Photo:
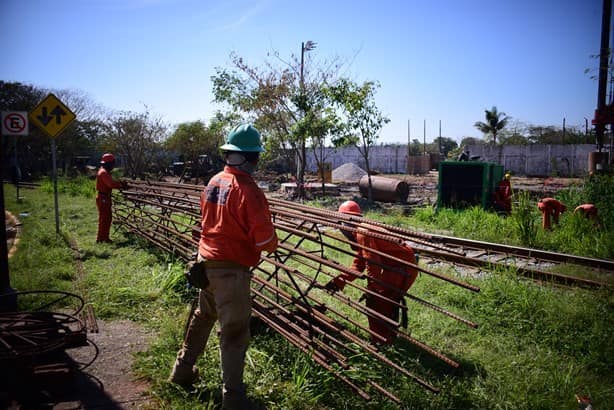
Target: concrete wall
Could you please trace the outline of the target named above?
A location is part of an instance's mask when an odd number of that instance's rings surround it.
[[[378,171],[382,173],[395,174],[405,174],[407,169],[407,154],[408,150],[406,145],[394,145],[392,146],[377,146],[370,148],[369,155],[370,169]],[[361,168],[366,170],[365,162],[357,148],[353,147],[345,148],[325,148],[324,161],[332,163],[332,170],[346,163],[353,163]],[[312,152],[308,152],[307,157],[307,170],[310,172],[315,172],[317,168],[315,158]]]
[[[510,170],[516,175],[539,176],[582,176],[588,174],[588,153],[595,151],[595,146],[591,144],[583,144],[581,145],[505,145],[501,146],[483,145],[471,145],[467,147],[471,156],[480,156],[480,161],[493,162],[503,165],[506,170]],[[371,169],[390,174],[404,174],[408,169],[407,145],[394,145],[392,146],[375,146],[370,149],[370,161]],[[346,163],[353,163],[366,170],[363,158],[355,147],[346,148],[326,148],[325,161],[332,163],[332,170]],[[313,154],[309,151],[307,161],[307,171],[316,172],[316,163]],[[410,168],[420,173],[424,172],[424,166],[415,167],[415,157],[411,157],[409,162]]]
[[[467,147],[470,152],[470,156],[480,156],[480,161],[493,162],[503,165],[506,170],[511,170],[513,174],[532,176],[561,176],[565,177],[586,175],[588,171],[588,153],[595,151],[595,144],[583,144],[581,145],[505,145],[501,146],[483,145],[472,145]]]

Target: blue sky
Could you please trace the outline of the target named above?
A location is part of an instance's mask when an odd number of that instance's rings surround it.
[[[407,142],[409,119],[411,136],[422,141],[425,119],[427,143],[439,135],[439,120],[442,125],[441,135],[459,140],[464,136],[482,137],[472,124],[484,118],[484,110],[494,106],[517,120],[536,125],[566,125],[584,127],[585,117],[591,120],[597,101],[597,82],[583,71],[597,68],[600,40],[602,0],[405,0],[355,1],[209,0],[68,0],[52,2],[39,0],[0,0],[0,80],[21,82],[52,89],[75,89],[87,93],[91,99],[110,109],[142,112],[145,106],[171,124],[210,119],[217,108],[212,102],[211,80],[216,67],[230,67],[229,54],[234,51],[253,65],[262,66],[268,52],[277,51],[285,60],[300,53],[301,41],[313,40],[318,45],[305,64],[320,64],[337,56],[347,62],[343,73],[356,81],[375,80],[382,84],[376,95],[376,103],[391,120],[381,132],[380,142]]]

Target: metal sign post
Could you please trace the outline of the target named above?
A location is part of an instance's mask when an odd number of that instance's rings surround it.
[[[52,175],[54,191],[54,198],[55,220],[56,234],[60,234],[59,223],[59,212],[58,199],[57,176],[56,153],[56,146],[55,139],[52,138],[51,141],[52,160],[53,170]]]
[[[1,122],[3,136],[13,136],[14,140],[14,152],[13,161],[10,165],[11,172],[13,173],[10,177],[11,181],[16,185],[16,198],[19,203],[20,198],[19,195],[19,183],[21,179],[21,174],[19,166],[17,151],[18,143],[18,136],[28,136],[28,113],[20,111],[3,111],[1,114],[2,121]],[[6,160],[8,160],[8,151],[7,156]]]
[[[55,214],[56,234],[60,234],[59,227],[59,210],[58,203],[57,180],[56,151],[55,139],[77,116],[53,94],[49,94],[29,115],[31,121],[52,138],[51,143],[52,152],[53,172],[54,196]]]
[[[0,167],[0,295],[4,295],[5,297],[0,298],[0,311],[10,311],[16,309],[16,297],[6,297],[6,295],[10,295],[15,293],[10,285],[10,281],[8,261],[8,251],[6,231],[6,222],[3,184],[4,178],[4,163]],[[1,135],[6,136],[14,135],[16,139],[18,135],[28,135],[28,121],[27,112],[1,112]],[[0,159],[4,158],[5,153],[1,151],[2,144],[0,144]],[[15,154],[15,162],[16,160],[16,152]]]

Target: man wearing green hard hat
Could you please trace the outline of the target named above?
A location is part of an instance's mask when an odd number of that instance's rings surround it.
[[[216,321],[220,322],[220,344],[223,387],[223,409],[242,409],[247,407],[247,400],[243,378],[245,355],[250,338],[249,327],[251,312],[250,269],[259,263],[261,251],[272,252],[277,248],[278,239],[272,222],[267,200],[251,176],[257,166],[260,152],[264,152],[259,131],[252,124],[241,124],[228,133],[225,143],[221,148],[225,163],[224,170],[213,177],[201,194],[200,204],[201,212],[201,231],[198,250],[198,260],[203,265],[207,280],[199,292],[199,305],[191,319],[172,371],[169,381],[188,387],[198,380],[198,370],[195,365],[197,359],[203,352],[212,329]]]

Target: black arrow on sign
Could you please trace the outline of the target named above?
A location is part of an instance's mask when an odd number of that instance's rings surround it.
[[[42,107],[42,115],[37,116],[37,117],[41,123],[45,126],[50,122],[53,117],[54,116],[49,116],[47,112],[47,107]]]
[[[61,116],[66,115],[67,115],[65,111],[58,105],[51,111],[51,114],[56,117],[56,124],[61,124]]]

